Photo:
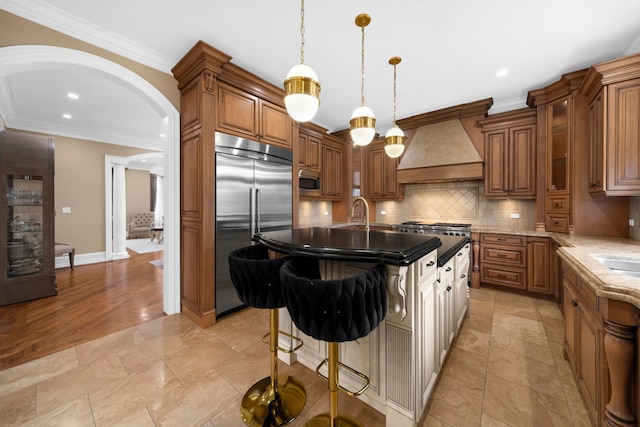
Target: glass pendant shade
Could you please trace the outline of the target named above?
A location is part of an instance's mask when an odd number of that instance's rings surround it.
[[[375,136],[376,131],[375,128],[376,119],[371,109],[365,106],[360,106],[352,114],[350,122],[351,127],[350,132],[351,137],[355,144],[362,146],[366,146],[372,141]]]
[[[316,74],[311,67],[304,64],[298,64],[291,69],[288,74],[284,83],[285,91],[284,101],[288,114],[295,120],[299,122],[306,122],[312,119],[318,110],[320,101],[319,96],[321,87]]]
[[[385,138],[386,144],[384,148],[387,155],[391,158],[396,158],[401,156],[404,151],[404,144],[405,136],[402,130],[401,130],[397,125],[393,127],[386,133]]]

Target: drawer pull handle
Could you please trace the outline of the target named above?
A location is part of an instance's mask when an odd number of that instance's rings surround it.
[[[500,278],[506,279],[507,277],[507,275],[501,274],[497,274],[497,277]]]
[[[451,291],[452,287],[451,289],[451,286],[448,286],[446,289],[447,292]]]
[[[496,253],[496,256],[501,257],[507,257],[507,254],[502,253],[498,253],[497,255]]]
[[[554,221],[554,225],[560,225],[561,222],[559,221]]]
[[[435,263],[435,261],[431,260],[430,262],[425,265],[428,267],[430,267],[434,265]]]
[[[561,207],[561,204],[557,202],[555,204],[554,202],[554,207]]]
[[[500,241],[507,241],[507,239],[505,238],[498,238],[495,240]]]
[[[462,256],[463,255],[462,252],[460,252],[456,255],[458,256]]]
[[[464,274],[463,274],[459,277],[464,278],[467,276]]]
[[[448,272],[452,270],[451,267],[447,267],[445,271],[446,272]]]
[[[576,300],[572,300],[571,303],[571,304],[573,307],[577,307],[578,305],[578,304]]]

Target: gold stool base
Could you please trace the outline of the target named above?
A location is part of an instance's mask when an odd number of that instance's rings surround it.
[[[266,425],[275,427],[287,424],[294,420],[300,413],[304,407],[306,400],[306,393],[304,387],[298,380],[293,377],[285,375],[278,376],[277,389],[277,397],[271,386],[271,378],[269,377],[263,379],[254,384],[245,394],[242,400],[241,407],[241,413],[244,423],[252,427],[262,427]],[[264,423],[268,420],[268,424]]]
[[[314,417],[305,424],[305,427],[364,427],[362,423],[361,423],[355,418],[345,414],[338,414],[337,418],[335,419],[336,423],[332,425],[331,418],[329,413],[324,413]]]

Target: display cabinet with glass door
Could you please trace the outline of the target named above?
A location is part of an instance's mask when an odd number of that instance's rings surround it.
[[[39,155],[30,154],[31,164],[21,165],[26,159],[11,161],[11,155],[29,147],[49,150],[47,141],[32,146],[26,141],[23,147],[16,146],[12,148],[10,144],[19,143],[3,135],[0,139],[2,146],[0,152],[2,163],[0,188],[2,192],[0,202],[3,206],[0,212],[0,223],[4,223],[0,236],[3,242],[0,246],[0,306],[58,294],[55,279],[53,249],[53,172],[47,166],[38,171],[39,167],[48,165],[51,156],[45,151]]]

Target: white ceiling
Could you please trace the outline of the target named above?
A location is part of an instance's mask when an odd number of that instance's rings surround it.
[[[377,131],[383,135],[393,122],[393,67],[387,63],[391,56],[402,56],[397,72],[397,118],[401,118],[490,97],[495,101],[491,113],[524,107],[527,92],[557,80],[564,73],[585,68],[591,64],[640,51],[639,0],[542,0],[527,2],[508,0],[355,1],[351,0],[307,0],[305,6],[305,63],[315,70],[322,85],[320,110],[313,121],[333,131],[347,128],[352,111],[360,104],[361,31],[353,22],[359,13],[369,13],[372,23],[365,29],[365,101],[378,117]],[[106,2],[79,0],[0,0],[0,8],[168,73],[199,39],[234,57],[231,61],[280,87],[289,69],[300,61],[300,1],[250,0],[223,1],[187,0],[113,0]],[[162,149],[162,118],[144,96],[104,74],[78,66],[43,73],[38,70],[22,70],[0,78],[0,117],[7,127],[45,132],[116,144]],[[81,95],[75,103],[65,97],[69,90]],[[496,78],[497,71],[509,69],[507,77]],[[60,118],[66,112],[72,115],[71,120]]]

